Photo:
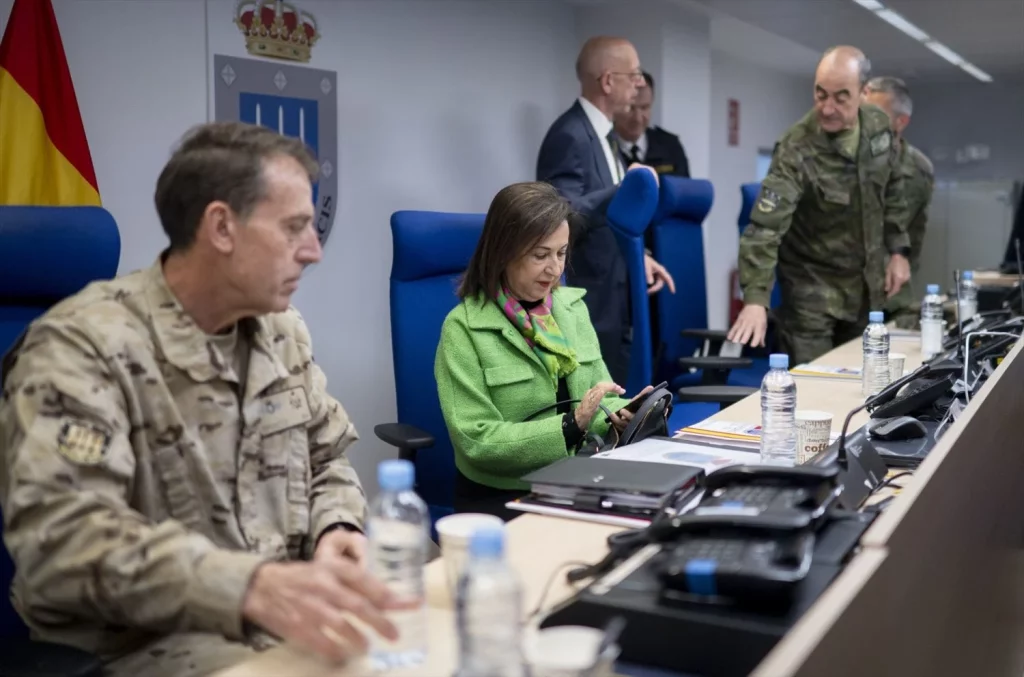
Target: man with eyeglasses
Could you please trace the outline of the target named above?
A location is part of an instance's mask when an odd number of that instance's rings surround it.
[[[645,83],[635,47],[625,39],[599,35],[586,41],[576,61],[576,74],[581,86],[580,96],[569,109],[552,124],[541,146],[537,163],[537,180],[549,182],[569,201],[580,216],[572,225],[573,242],[566,274],[569,284],[586,289],[585,301],[600,343],[602,354],[613,380],[623,384],[627,380],[632,329],[630,319],[626,265],[613,233],[607,225],[604,211],[626,172],[635,170],[656,172],[649,166],[637,163],[624,167],[620,157],[619,143],[613,131],[613,120],[616,114],[628,109]],[[649,295],[667,286],[674,294],[674,282],[666,269],[648,255],[645,262]]]

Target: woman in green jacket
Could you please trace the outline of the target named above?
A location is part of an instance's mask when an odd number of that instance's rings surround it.
[[[622,388],[611,381],[580,289],[559,287],[569,248],[571,207],[549,184],[539,182],[514,184],[501,190],[491,203],[479,242],[458,290],[462,302],[446,317],[436,354],[435,371],[440,403],[454,449],[457,472],[454,501],[455,512],[485,512],[509,519],[518,513],[503,508],[506,502],[526,493],[527,486],[520,477],[573,454],[588,430],[604,436],[609,430],[608,416],[598,414],[601,403],[612,413],[611,424],[621,429],[630,421]],[[524,420],[545,407],[550,407],[528,421]]]

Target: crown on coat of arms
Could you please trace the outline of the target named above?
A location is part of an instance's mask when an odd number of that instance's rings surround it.
[[[245,38],[247,51],[254,55],[306,62],[310,60],[312,47],[320,37],[314,17],[307,12],[300,10],[291,4],[280,0],[241,0],[236,11],[235,23]]]

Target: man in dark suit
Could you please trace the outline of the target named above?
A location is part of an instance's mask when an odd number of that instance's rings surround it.
[[[628,377],[631,328],[627,276],[625,262],[613,233],[607,224],[604,211],[625,173],[613,131],[613,119],[616,113],[628,109],[640,88],[646,86],[634,46],[625,39],[601,36],[589,39],[582,48],[576,63],[576,73],[581,85],[581,94],[573,106],[553,123],[541,145],[537,165],[537,179],[551,184],[570,202],[580,216],[572,222],[573,243],[566,275],[569,284],[587,289],[585,300],[600,343],[603,358],[613,379],[622,385]],[[648,256],[645,262],[649,293],[654,294],[666,285],[674,292],[674,283],[665,268]],[[646,165],[628,165],[628,171],[655,171]]]
[[[655,94],[654,78],[647,72],[642,72],[646,86],[639,89],[635,100],[628,110],[617,113],[614,119],[614,128],[619,141],[623,161],[628,165],[634,163],[642,163],[652,167],[661,175],[671,175],[686,178],[690,177],[688,159],[678,136],[659,127],[650,125],[652,107]]]

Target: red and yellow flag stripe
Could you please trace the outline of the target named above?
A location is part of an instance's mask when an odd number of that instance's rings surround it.
[[[50,0],[15,0],[0,46],[0,205],[100,205],[98,186],[71,77],[53,9]]]

